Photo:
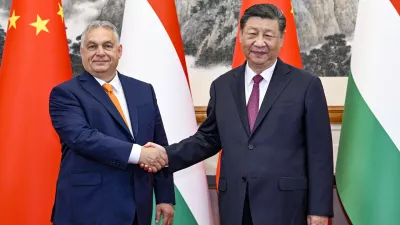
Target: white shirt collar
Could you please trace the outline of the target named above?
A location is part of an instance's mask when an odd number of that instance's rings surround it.
[[[122,90],[122,85],[119,78],[118,73],[117,71],[116,74],[113,79],[108,83],[111,84],[114,90],[114,91],[119,92]],[[101,85],[99,86],[103,86],[103,85],[108,82],[106,82],[103,80],[93,76],[98,82]]]
[[[268,83],[269,83],[272,77],[277,61],[277,59],[272,66],[271,66],[265,70],[260,74],[264,79]],[[248,85],[252,84],[254,75],[258,75],[249,67],[248,63],[246,63],[245,74],[245,79],[246,85]]]

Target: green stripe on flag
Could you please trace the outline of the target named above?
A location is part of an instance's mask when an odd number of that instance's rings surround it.
[[[339,194],[344,207],[350,219],[354,225],[396,225],[400,224],[400,153],[397,148],[364,100],[357,87],[351,74],[349,76],[343,121],[342,125],[339,148],[336,170],[336,181]],[[392,105],[387,105],[384,110],[391,110]],[[391,104],[399,104],[397,101]]]
[[[178,189],[175,184],[175,198],[176,204],[174,207],[174,214],[173,225],[198,225],[198,224],[193,215],[186,202]],[[161,216],[160,222],[156,224],[155,221],[155,214],[156,210],[155,206],[156,206],[155,198],[153,195],[153,208],[152,221],[152,225],[162,225],[163,220]]]

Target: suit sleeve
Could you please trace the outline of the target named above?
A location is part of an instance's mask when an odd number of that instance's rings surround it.
[[[187,138],[178,143],[170,145],[166,149],[168,154],[169,164],[169,168],[170,172],[175,172],[193,165],[214,155],[218,153],[221,149],[221,144],[216,118],[216,95],[215,82],[212,82],[210,90],[210,98],[209,103],[207,109],[207,118],[201,125],[198,130],[194,135]]]
[[[51,91],[49,105],[49,110],[52,123],[62,142],[68,146],[71,150],[83,156],[114,167],[122,169],[126,169],[133,143],[122,141],[118,139],[104,134],[95,129],[92,129],[87,122],[86,116],[78,100],[73,93],[63,86],[57,86]]]
[[[168,203],[175,204],[175,196],[174,187],[173,174],[168,172],[168,167],[165,167],[154,175],[154,186],[155,192],[156,204],[163,203]],[[153,97],[153,101],[155,105],[156,112],[154,136],[154,143],[164,146],[168,145],[168,142],[163,123],[162,119],[157,102],[156,96],[153,87],[151,86],[152,95]]]
[[[329,115],[327,104],[322,84],[318,77],[314,77],[309,86],[306,94],[305,107],[306,111],[305,120],[307,147],[308,177],[309,181],[308,206],[308,215],[314,215],[333,217],[333,211],[332,207],[333,197],[333,152],[332,139]]]

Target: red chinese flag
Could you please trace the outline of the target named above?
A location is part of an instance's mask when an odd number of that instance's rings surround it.
[[[68,46],[61,1],[49,0],[13,0],[12,4],[1,66],[0,85],[0,224],[20,225],[35,224],[41,225],[50,224],[50,217],[55,194],[55,188],[61,155],[59,139],[52,126],[49,114],[49,95],[52,88],[56,85],[72,77]]]

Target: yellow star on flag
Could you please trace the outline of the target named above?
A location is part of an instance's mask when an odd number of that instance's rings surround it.
[[[57,14],[61,16],[63,22],[64,16],[63,9],[60,3],[58,3],[59,9],[58,13]]]
[[[48,32],[49,32],[46,26],[46,24],[50,21],[48,20],[42,20],[38,14],[37,17],[37,21],[35,23],[31,23],[30,25],[36,27],[36,35],[38,35],[42,30]]]
[[[16,30],[16,22],[20,17],[21,16],[17,16],[15,15],[15,11],[14,9],[11,17],[9,17],[10,24],[9,22],[9,26],[8,30],[9,29],[12,27],[14,27]]]
[[[294,16],[293,6],[292,5],[292,1],[291,3],[291,9],[290,14],[291,12]]]

